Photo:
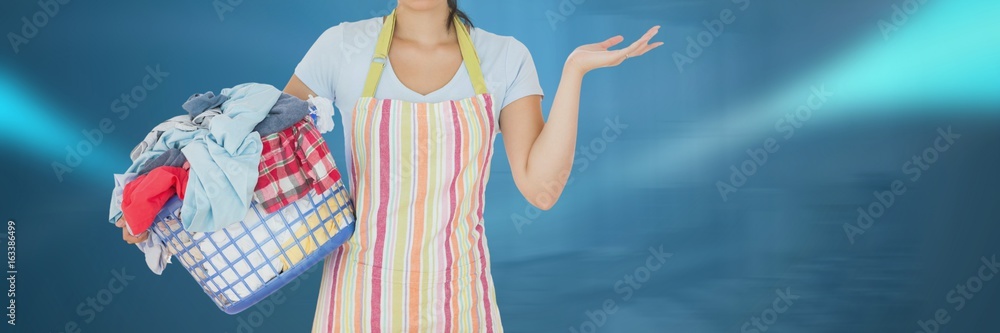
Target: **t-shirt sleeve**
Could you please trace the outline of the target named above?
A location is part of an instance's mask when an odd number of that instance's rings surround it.
[[[506,74],[508,78],[506,92],[501,105],[501,109],[523,97],[534,95],[544,95],[540,85],[536,68],[529,50],[519,41],[512,37],[510,38],[506,53]]]
[[[339,69],[341,52],[336,51],[341,47],[344,34],[343,29],[343,24],[339,24],[326,30],[313,44],[295,68],[294,74],[311,90],[320,96],[336,102],[336,85]]]

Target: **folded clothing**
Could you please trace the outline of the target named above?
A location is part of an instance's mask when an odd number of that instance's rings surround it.
[[[341,178],[331,154],[322,136],[308,118],[304,118],[294,125],[280,132],[262,138],[262,153],[258,179],[254,193],[255,200],[265,208],[266,212],[271,213],[305,196],[312,190],[322,193],[334,186]]]
[[[164,166],[152,170],[148,174],[139,176],[125,185],[122,196],[122,212],[130,232],[134,235],[140,234],[148,229],[152,224],[155,217],[160,211],[168,200],[175,195],[181,198],[185,196],[188,178],[188,171],[183,168]]]

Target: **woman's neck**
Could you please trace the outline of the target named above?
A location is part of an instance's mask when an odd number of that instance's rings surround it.
[[[434,45],[453,42],[455,40],[454,27],[449,28],[446,23],[449,19],[450,9],[445,4],[434,8],[430,8],[422,10],[415,10],[401,6],[397,6],[396,13],[396,28],[394,34],[394,38],[413,42],[424,45]]]

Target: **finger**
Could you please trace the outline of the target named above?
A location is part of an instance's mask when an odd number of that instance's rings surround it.
[[[658,33],[660,26],[655,26],[648,31],[638,40],[633,43],[629,46],[618,51],[627,54],[632,55],[632,53],[637,51],[646,45],[647,45],[648,41]]]
[[[134,236],[130,235],[127,230],[123,228],[122,231],[122,236],[123,240],[129,244],[135,244],[135,240]]]
[[[653,49],[654,49],[664,44],[663,42],[655,42],[657,43],[650,44],[639,50],[635,53],[630,55],[630,57],[637,57],[642,55]]]
[[[148,238],[148,231],[144,232],[137,236],[134,236],[129,233],[127,229],[123,228],[123,240],[124,240],[129,244],[135,244],[144,241]]]
[[[596,45],[605,50],[614,46],[624,41],[624,37],[620,35],[614,37],[612,37]]]
[[[142,242],[147,238],[145,237],[141,237],[128,236],[128,238],[124,240],[129,244],[136,244]]]
[[[640,47],[648,43],[648,41],[652,39],[658,33],[660,26],[655,26],[650,29],[641,37],[632,44],[631,43],[630,47]]]

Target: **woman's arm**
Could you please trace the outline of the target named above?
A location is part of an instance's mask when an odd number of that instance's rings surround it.
[[[524,197],[534,206],[543,210],[549,210],[558,199],[569,177],[575,153],[581,87],[583,78],[587,72],[596,68],[616,66],[628,58],[637,57],[661,45],[660,41],[649,45],[649,40],[658,33],[659,26],[652,28],[641,38],[627,48],[611,51],[607,50],[623,41],[623,37],[617,36],[600,43],[584,45],[576,49],[568,58],[564,66],[562,76],[550,112],[548,122],[543,122],[541,108],[541,97],[537,95],[525,97],[511,103],[502,109],[500,119],[503,137],[515,184]]]
[[[316,95],[313,91],[304,84],[297,76],[293,75],[288,82],[283,90],[284,92],[297,97],[303,100],[308,100],[310,95]]]

